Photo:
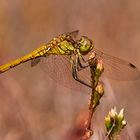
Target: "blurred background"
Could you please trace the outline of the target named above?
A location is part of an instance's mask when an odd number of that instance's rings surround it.
[[[26,54],[35,49],[43,43],[64,32],[70,32],[79,28],[80,32],[79,35],[86,35],[94,41],[95,47],[107,53],[129,61],[135,64],[140,70],[140,15],[140,2],[137,0],[86,0],[70,0],[42,0],[38,1],[28,0],[21,1],[17,0],[0,0],[0,65]],[[88,107],[89,94],[82,91],[75,91],[58,84],[53,80],[38,66],[31,68],[30,63],[26,63],[0,75],[0,139],[5,140],[60,140],[75,139],[73,138],[69,138],[72,129],[82,121],[82,117],[86,114]],[[125,107],[125,113],[128,124],[126,130],[127,138],[140,140],[140,113],[139,108],[140,102],[140,80],[127,82],[115,81],[116,80],[104,79],[105,89],[105,94],[101,101],[101,105],[98,108],[93,118],[93,127],[95,132],[96,132],[92,139],[96,140],[101,139],[104,129],[104,118],[107,113],[112,107],[116,106],[118,110]]]

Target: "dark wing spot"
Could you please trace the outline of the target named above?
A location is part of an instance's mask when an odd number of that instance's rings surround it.
[[[31,67],[33,67],[37,65],[40,61],[40,58],[36,58],[32,60],[31,61]]]
[[[130,67],[135,69],[137,67],[131,63],[129,63],[129,65]]]

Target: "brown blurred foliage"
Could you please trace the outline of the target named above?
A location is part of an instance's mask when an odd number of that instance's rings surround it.
[[[36,48],[41,44],[48,41],[53,37],[64,32],[72,31],[76,29],[80,29],[80,35],[88,35],[95,43],[95,47],[108,53],[135,63],[140,70],[140,47],[140,2],[136,0],[98,0],[76,0],[67,1],[69,0],[42,0],[38,1],[28,0],[21,1],[17,0],[0,0],[0,64],[6,63],[8,61],[14,59],[27,53]],[[12,70],[0,75],[0,139],[5,140],[60,140],[64,138],[64,135],[68,133],[70,128],[73,128],[77,116],[82,109],[88,109],[87,104],[89,95],[86,93],[74,91],[58,85],[43,72],[39,66],[32,68],[30,67],[30,63],[26,63]],[[105,82],[106,94],[102,100],[101,104],[94,117],[93,124],[94,128],[101,131],[104,130],[103,119],[108,110],[115,105],[119,108],[125,108],[128,125],[127,131],[131,138],[132,139],[140,139],[140,125],[139,121],[140,117],[139,107],[140,103],[139,102],[140,97],[139,93],[140,89],[140,81],[125,82],[115,81],[111,80],[111,85]],[[96,135],[93,139],[98,139]]]

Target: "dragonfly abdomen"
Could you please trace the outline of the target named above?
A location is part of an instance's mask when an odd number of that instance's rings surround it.
[[[38,49],[26,55],[19,58],[8,63],[1,66],[0,67],[0,73],[2,73],[10,69],[11,68],[12,68],[18,65],[26,62],[33,59],[40,57],[44,55],[44,53],[45,53],[47,52],[43,50],[46,50],[42,48],[45,47],[46,46],[41,46],[43,47]]]

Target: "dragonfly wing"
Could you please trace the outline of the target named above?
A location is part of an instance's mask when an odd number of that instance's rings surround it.
[[[138,69],[137,70],[136,66],[129,62],[113,56],[107,54],[100,51],[96,49],[95,50],[96,54],[98,58],[103,60],[105,72],[104,70],[105,77],[106,75],[107,77],[112,79],[124,81],[131,80],[136,80],[140,78],[140,73]]]
[[[76,30],[74,31],[73,31],[69,33],[68,34],[74,38],[75,40],[78,35],[79,31],[80,30]]]
[[[88,87],[86,89],[86,86],[74,80],[74,78],[72,76],[71,65],[70,61],[70,57],[68,56],[55,55],[51,55],[49,56],[45,58],[45,57],[41,59],[41,64],[40,62],[41,69],[57,83],[59,83],[59,84],[71,89],[80,91],[84,90],[82,91],[87,91]],[[90,72],[88,75],[87,72],[88,71],[86,68],[85,70],[79,71],[78,74],[79,78],[87,82],[91,81],[90,80]]]

